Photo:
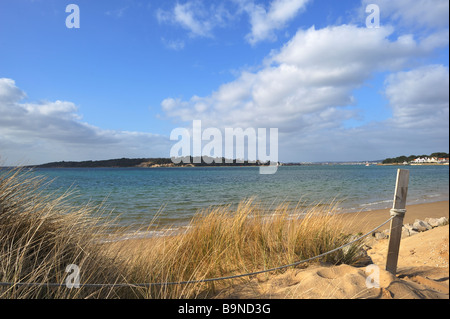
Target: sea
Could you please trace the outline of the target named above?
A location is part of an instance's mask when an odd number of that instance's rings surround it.
[[[73,194],[68,198],[69,204],[82,205],[102,205],[104,214],[113,219],[116,225],[139,229],[151,225],[175,229],[185,227],[196,213],[210,207],[230,205],[230,211],[240,202],[250,198],[266,207],[274,207],[281,203],[303,207],[333,203],[337,203],[337,212],[353,212],[392,208],[397,171],[398,167],[410,171],[407,205],[447,200],[449,199],[449,166],[408,166],[322,165],[301,165],[299,166],[279,166],[275,174],[260,175],[258,167],[191,167],[169,168],[36,168],[30,173],[45,177],[49,183],[46,187],[46,191],[58,194],[70,189]]]

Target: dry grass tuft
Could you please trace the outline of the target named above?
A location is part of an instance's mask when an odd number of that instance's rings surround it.
[[[77,265],[81,270],[81,280],[86,283],[95,282],[107,282],[120,275],[117,268],[109,266],[115,263],[114,258],[103,253],[98,241],[108,228],[101,217],[95,218],[91,216],[101,214],[101,208],[89,206],[74,207],[68,204],[67,199],[73,194],[69,191],[57,197],[45,191],[45,182],[43,178],[34,176],[20,169],[0,172],[0,281],[15,283],[64,283],[67,276],[66,267],[71,264]],[[14,285],[7,287],[0,287],[0,298],[54,298],[109,297],[111,292],[102,289],[92,290],[59,288],[42,286],[36,287]]]
[[[128,264],[127,269],[132,270],[132,277],[135,282],[177,282],[248,273],[292,263],[318,255],[340,246],[350,241],[351,237],[343,234],[342,230],[346,226],[333,214],[334,206],[316,206],[306,210],[289,208],[287,204],[281,204],[273,210],[267,210],[250,199],[241,202],[236,210],[232,212],[229,206],[225,207],[210,208],[198,213],[191,222],[187,232],[178,235],[161,238],[122,241],[110,245],[111,251],[121,251]],[[216,290],[249,278],[243,278],[209,283],[155,287],[146,291],[146,297],[159,298],[163,297],[176,298],[213,297]],[[345,263],[354,264],[360,261],[360,244],[356,243],[348,248],[323,257],[320,262],[335,264]]]

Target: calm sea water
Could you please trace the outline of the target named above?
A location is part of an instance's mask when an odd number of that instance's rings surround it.
[[[46,169],[36,169],[32,173],[45,176],[54,181],[50,185],[50,190],[62,191],[72,187],[76,190],[76,195],[70,200],[78,205],[90,202],[95,204],[105,202],[108,209],[113,211],[112,216],[119,216],[118,222],[125,225],[146,225],[158,214],[158,222],[163,225],[185,225],[197,210],[213,205],[235,204],[244,199],[254,196],[257,201],[272,205],[284,201],[295,205],[300,201],[304,206],[338,200],[341,211],[357,211],[391,207],[393,198],[397,170],[397,166],[331,165],[315,166],[281,166],[275,175],[260,175],[258,167],[167,168],[148,169],[144,168]],[[408,166],[410,178],[407,204],[412,204],[444,200],[449,200],[449,166]]]

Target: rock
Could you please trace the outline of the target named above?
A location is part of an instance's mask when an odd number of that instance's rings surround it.
[[[431,226],[434,228],[434,227],[438,227],[439,225],[439,219],[437,218],[426,218],[425,221],[426,222]]]
[[[442,217],[440,218],[426,218],[425,221],[426,222],[431,226],[434,228],[435,227],[443,226],[448,224],[448,220],[447,217]]]
[[[427,218],[423,220],[416,219],[413,224],[404,224],[402,228],[402,238],[411,236],[420,233],[418,232],[423,232],[439,226],[447,225],[449,222],[447,217],[443,217],[439,218]],[[390,230],[387,229],[381,232],[375,232],[371,235],[377,240],[381,239],[385,239],[389,238],[389,234]]]
[[[402,230],[402,238],[405,237],[411,236],[419,233],[419,232],[415,230],[413,225],[409,224],[404,224]]]
[[[449,224],[448,218],[446,217],[442,217],[438,219],[439,225],[439,226],[443,226]]]
[[[375,238],[378,239],[387,239],[388,237],[388,235],[384,232],[375,232],[374,235]]]
[[[403,238],[405,237],[409,237],[410,235],[409,229],[404,226],[402,228],[402,233],[401,237]]]
[[[409,224],[404,224],[403,227],[406,227],[404,228],[408,229],[408,231],[413,229],[413,225],[408,223]]]
[[[411,224],[406,224],[402,226],[404,227],[408,230],[409,234],[409,236],[411,236],[420,233],[416,230],[415,230],[413,225]]]
[[[421,232],[426,231],[433,228],[432,227],[432,226],[426,222],[418,219],[417,218],[413,224],[413,230],[415,230]]]
[[[373,261],[365,249],[361,248],[358,252],[355,257],[355,261],[352,265],[356,267],[360,267],[370,265],[368,264],[373,264]]]

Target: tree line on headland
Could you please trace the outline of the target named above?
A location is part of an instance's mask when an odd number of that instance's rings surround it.
[[[449,154],[444,152],[436,152],[429,155],[420,155],[400,156],[393,158],[388,158],[382,161],[382,164],[389,164],[402,163],[406,162],[409,163],[413,161],[418,158],[449,158]]]
[[[266,165],[269,163],[263,163],[259,161],[252,161],[220,158],[198,157],[195,158],[191,156],[184,158],[184,161],[175,161],[170,158],[125,158],[104,160],[92,161],[93,160],[85,161],[65,161],[53,162],[32,166],[39,168],[88,168],[111,167],[125,168],[128,167],[186,167],[209,166],[255,166]]]

